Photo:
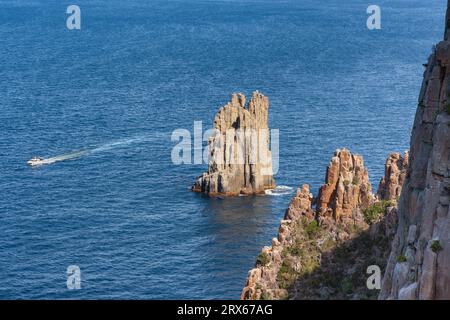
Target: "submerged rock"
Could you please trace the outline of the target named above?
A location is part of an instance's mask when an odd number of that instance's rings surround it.
[[[268,119],[269,101],[267,97],[258,92],[254,92],[247,106],[244,94],[233,94],[230,102],[220,109],[214,119],[214,133],[208,141],[209,155],[208,171],[199,177],[191,189],[196,192],[201,192],[212,196],[220,194],[231,196],[242,194],[258,194],[275,187],[275,181],[273,177],[272,162],[272,154],[269,147],[269,134]]]

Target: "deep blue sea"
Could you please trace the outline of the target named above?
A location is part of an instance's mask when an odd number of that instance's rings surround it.
[[[171,160],[171,131],[181,128],[193,131],[194,121],[203,121],[205,128],[212,123],[215,112],[227,102],[231,93],[259,90],[270,98],[270,127],[280,130],[280,168],[276,178],[278,184],[293,187],[309,182],[315,192],[324,180],[326,167],[335,149],[343,146],[364,156],[375,189],[382,174],[388,153],[407,149],[425,62],[434,44],[442,37],[446,0],[376,0],[382,11],[382,29],[370,31],[366,26],[368,0],[235,1],[53,0],[13,0],[0,3],[0,299],[237,299],[258,253],[273,238],[292,195],[211,199],[189,191],[190,186],[207,165],[174,165]],[[81,30],[67,30],[66,25],[66,7],[76,3],[81,9]],[[81,268],[81,290],[67,290],[66,269],[71,264]],[[55,159],[54,163],[37,168],[29,168],[25,162],[35,155]]]

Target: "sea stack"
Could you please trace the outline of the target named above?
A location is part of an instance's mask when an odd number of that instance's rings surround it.
[[[209,138],[208,143],[209,156],[208,171],[199,177],[192,187],[193,191],[207,194],[211,196],[217,195],[236,196],[242,194],[258,194],[275,187],[272,166],[272,155],[269,145],[270,137],[268,123],[269,99],[256,90],[247,105],[246,98],[242,93],[233,94],[230,101],[217,112],[214,119],[214,134]]]
[[[446,19],[444,40],[438,44],[428,60],[411,137],[411,144],[408,170],[402,190],[398,206],[399,223],[383,281],[379,299],[450,299],[450,138],[450,11],[448,7]]]

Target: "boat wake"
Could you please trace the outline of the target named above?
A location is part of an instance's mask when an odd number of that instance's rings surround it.
[[[57,162],[76,159],[87,155],[97,153],[109,151],[118,148],[127,146],[131,144],[136,143],[144,142],[153,140],[156,136],[139,136],[137,137],[123,139],[106,143],[101,145],[64,154],[47,158],[34,158],[27,163],[33,166],[37,166],[53,164]]]
[[[274,189],[271,189],[265,190],[265,194],[268,195],[275,196],[279,196],[288,195],[292,193],[293,189],[292,187],[286,186],[278,186]]]
[[[135,143],[150,141],[152,137],[148,136],[140,136],[138,137],[123,139],[107,143],[104,144],[93,148],[89,150],[89,153],[96,153],[103,152],[122,147]]]
[[[84,151],[79,151],[73,152],[66,154],[58,156],[51,157],[49,158],[45,158],[39,161],[38,165],[45,165],[52,164],[57,162],[64,161],[72,159],[75,159],[87,154],[90,151],[86,150],[82,150]]]

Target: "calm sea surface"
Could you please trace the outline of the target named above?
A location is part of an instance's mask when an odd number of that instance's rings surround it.
[[[291,196],[242,197],[230,199],[209,199],[188,190],[194,179],[206,169],[205,165],[174,165],[171,161],[171,131],[180,128],[193,130],[194,121],[203,121],[205,129],[211,125],[215,111],[227,102],[231,93],[240,91],[248,95],[258,89],[270,98],[270,127],[280,129],[280,168],[276,178],[278,184],[293,187],[309,182],[315,192],[324,178],[326,166],[336,148],[345,147],[364,156],[374,188],[378,185],[388,153],[407,149],[425,62],[433,44],[442,37],[445,1],[379,0],[382,11],[382,31],[369,31],[366,27],[368,1],[363,0],[301,1],[176,1],[112,0],[74,1],[81,9],[81,31],[69,31],[66,27],[66,1],[25,1],[0,1],[0,299],[25,298],[37,299],[60,298],[141,299],[238,298],[247,274],[262,246],[269,245]],[[81,267],[81,290],[67,290],[66,269],[70,264]],[[55,163],[34,169],[27,167],[26,161],[34,155],[52,158]]]

